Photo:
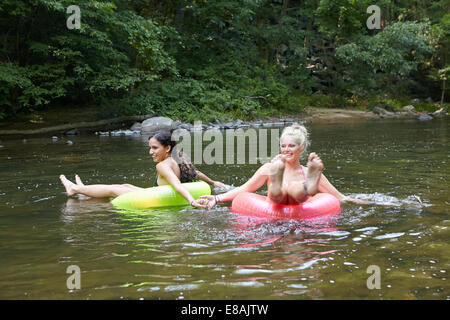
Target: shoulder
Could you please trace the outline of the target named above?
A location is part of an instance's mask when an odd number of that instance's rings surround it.
[[[155,167],[157,172],[161,172],[164,168],[165,166],[162,162],[155,165],[157,166]]]
[[[169,159],[167,159],[160,162],[156,165],[156,169],[157,171],[171,169],[172,165],[171,165],[170,161],[167,160]]]
[[[164,160],[156,165],[156,170],[170,170],[174,172],[176,172],[178,169],[179,168],[177,163],[174,159],[170,158],[168,158]]]

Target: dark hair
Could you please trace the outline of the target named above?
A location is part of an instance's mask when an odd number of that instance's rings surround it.
[[[148,140],[149,140],[152,138],[154,138],[165,147],[170,146],[171,146],[171,152],[176,145],[176,141],[173,141],[171,132],[166,130],[163,130],[156,132],[154,135],[150,136]]]
[[[170,150],[172,158],[176,161],[180,169],[180,179],[181,183],[190,182],[198,179],[198,177],[196,169],[189,159],[185,155],[182,151],[176,150],[176,141],[172,140],[172,135],[170,131],[166,130],[162,130],[157,132],[152,136],[149,137],[149,139],[154,138],[165,147],[170,146],[171,148]]]

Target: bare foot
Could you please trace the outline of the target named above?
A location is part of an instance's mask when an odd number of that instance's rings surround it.
[[[84,185],[79,176],[77,175],[75,175],[75,178],[76,184],[84,186]]]
[[[277,197],[281,196],[282,192],[283,175],[284,175],[285,164],[286,160],[284,156],[280,155],[278,155],[272,160],[271,165],[269,169],[269,176],[270,184],[269,191],[272,197]]]
[[[310,195],[315,195],[318,191],[318,187],[321,174],[324,168],[324,166],[320,158],[317,154],[313,153],[312,152],[309,156],[307,165],[308,169],[306,176],[305,186],[307,191]]]
[[[76,186],[76,185],[65,177],[65,175],[60,175],[60,177],[59,177],[66,190],[68,196],[71,196],[75,194],[76,193],[73,187]]]

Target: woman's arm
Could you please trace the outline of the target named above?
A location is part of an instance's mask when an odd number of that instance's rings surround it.
[[[333,195],[334,196],[339,200],[342,202],[352,202],[362,204],[373,204],[373,202],[369,201],[352,198],[344,195],[337,190],[329,181],[325,176],[326,175],[322,174],[321,175],[319,182],[319,186],[318,188],[320,192],[328,193]]]
[[[329,181],[323,173],[322,173],[320,178],[319,183],[318,189],[320,192],[332,194],[334,196],[339,200],[341,201],[345,199],[347,197],[346,196],[339,192]]]
[[[198,177],[198,178],[212,186],[220,188],[227,188],[227,186],[221,182],[217,181],[215,181],[211,179],[207,176],[198,170],[196,170]]]
[[[211,196],[201,196],[200,199],[205,206],[209,209],[215,206],[219,202],[232,201],[239,193],[244,192],[253,192],[260,188],[267,180],[267,167],[268,166],[264,165],[259,168],[249,180],[242,185],[222,194],[214,196],[210,195]]]
[[[156,165],[156,169],[158,174],[164,178],[169,184],[173,186],[175,190],[181,194],[189,203],[190,204],[197,207],[205,207],[203,206],[198,204],[189,192],[181,183],[179,179],[172,169],[168,164],[164,163],[161,162]]]
[[[218,202],[232,201],[239,193],[244,192],[253,192],[260,188],[267,180],[267,169],[265,165],[261,166],[249,180],[242,185],[227,192],[216,196]]]

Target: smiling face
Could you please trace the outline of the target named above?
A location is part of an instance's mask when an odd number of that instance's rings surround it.
[[[304,146],[299,145],[297,141],[294,137],[290,136],[285,136],[281,138],[280,143],[280,150],[282,155],[284,155],[287,162],[292,162],[299,161],[300,156],[304,149]]]
[[[154,162],[160,162],[164,160],[168,157],[170,156],[171,146],[168,146],[164,147],[158,140],[153,137],[151,138],[150,138],[148,142],[149,144],[149,154],[151,155]]]

